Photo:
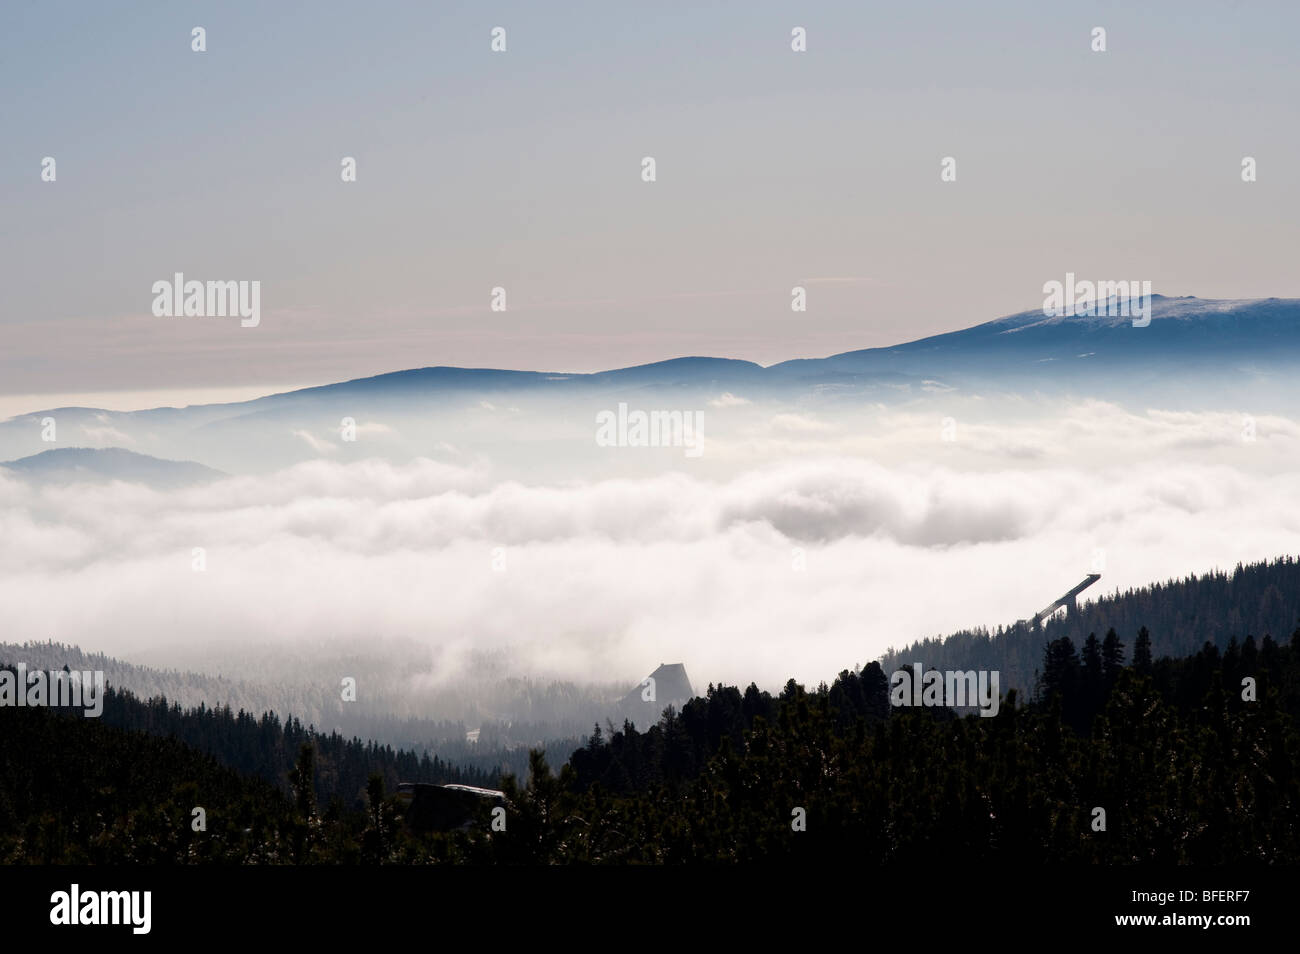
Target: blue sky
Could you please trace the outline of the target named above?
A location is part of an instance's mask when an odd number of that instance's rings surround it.
[[[605,3],[7,3],[0,13],[0,261],[0,395],[282,387],[434,364],[589,371],[699,353],[771,362],[909,340],[1040,305],[1042,283],[1072,271],[1093,278],[1151,280],[1157,293],[1225,297],[1299,297],[1300,195],[1298,4],[1215,1],[1142,3],[783,3],[635,4]],[[189,278],[262,281],[263,322],[254,330],[234,322],[153,318],[151,285],[179,270]],[[809,311],[791,313],[790,288],[808,287]],[[1240,182],[1241,157],[1258,159],[1259,182]],[[357,157],[358,182],[340,182],[341,157]],[[491,27],[507,28],[508,52],[489,51]],[[808,29],[808,52],[790,51],[791,27]],[[491,287],[507,288],[508,311],[489,311]],[[207,53],[190,51],[191,27],[207,28]],[[957,182],[939,182],[942,157],[957,158]],[[640,181],[640,159],[655,156],[659,181]],[[1107,28],[1108,52],[1089,50],[1092,27]],[[42,157],[56,157],[58,181],[40,181]]]

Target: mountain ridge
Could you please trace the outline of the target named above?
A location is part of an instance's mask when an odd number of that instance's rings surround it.
[[[191,460],[171,460],[140,453],[124,448],[114,446],[102,448],[82,447],[52,448],[36,454],[0,463],[0,467],[24,477],[38,478],[45,482],[68,483],[87,477],[122,480],[168,489],[219,479],[228,475],[223,472]]]
[[[641,387],[680,387],[745,383],[776,385],[811,384],[827,373],[865,372],[930,377],[953,372],[951,367],[917,367],[917,358],[952,355],[985,361],[999,352],[1007,364],[1032,371],[1021,351],[1042,351],[1033,363],[1091,356],[1069,354],[1074,344],[1108,345],[1106,356],[1144,360],[1176,348],[1183,356],[1196,343],[1188,338],[1189,331],[1204,330],[1215,346],[1203,359],[1222,362],[1225,344],[1231,352],[1276,358],[1279,340],[1286,352],[1300,357],[1300,298],[1207,299],[1153,295],[1150,326],[1134,328],[1131,317],[1044,316],[1041,308],[1018,312],[947,332],[886,346],[859,349],[818,357],[793,358],[767,365],[741,359],[695,355],[594,372],[567,372],[433,365],[395,370],[264,395],[244,401],[118,411],[84,407],[47,408],[13,416],[8,423],[46,414],[94,413],[156,417],[215,412],[219,421],[234,415],[343,395],[395,396],[403,391],[515,391],[525,387],[542,391],[564,388]],[[1145,332],[1144,338],[1128,337],[1125,355],[1113,347],[1128,332]]]
[[[710,432],[754,426],[778,408],[837,413],[923,401],[1009,399],[1013,407],[1045,399],[1096,400],[1134,407],[1177,407],[1184,410],[1249,409],[1253,415],[1300,413],[1300,299],[1206,299],[1152,296],[1150,325],[1134,328],[1131,318],[1052,318],[1032,309],[915,341],[763,366],[751,361],[695,355],[597,372],[547,372],[431,365],[301,388],[237,402],[119,411],[68,408],[28,412],[0,422],[0,458],[20,458],[41,448],[46,416],[55,418],[61,435],[89,447],[125,444],[160,458],[201,460],[229,473],[267,472],[326,455],[340,461],[375,455],[402,461],[427,456],[451,463],[519,456],[538,441],[566,441],[571,462],[590,456],[593,468],[613,461],[591,442],[591,420],[622,403],[634,408],[693,409],[708,418]]]

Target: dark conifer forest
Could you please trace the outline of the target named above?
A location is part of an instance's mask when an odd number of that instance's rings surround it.
[[[885,654],[880,662],[887,672],[921,659],[926,665],[941,669],[988,669],[1002,672],[1002,689],[1033,690],[1044,661],[1043,648],[1048,642],[1067,635],[1081,650],[1090,633],[1101,637],[1112,627],[1130,643],[1140,629],[1147,628],[1152,655],[1181,658],[1197,652],[1208,642],[1225,650],[1232,639],[1291,632],[1300,616],[1300,563],[1291,555],[1276,560],[1237,566],[1231,571],[1215,571],[1108,595],[1080,604],[1076,613],[1050,618],[1040,629],[1018,624],[994,630],[968,630],[946,637],[924,639]]]
[[[779,693],[717,684],[649,727],[598,725],[564,764],[552,766],[534,750],[526,778],[461,770],[441,760],[304,728],[296,719],[172,705],[110,690],[100,719],[57,708],[0,708],[0,861],[7,863],[304,863],[651,864],[853,860],[888,865],[947,858],[1024,864],[1293,863],[1300,861],[1300,627],[1281,639],[1247,633],[1179,655],[1154,651],[1183,641],[1165,595],[1145,592],[1115,599],[1111,616],[1080,612],[1100,629],[1081,640],[1045,631],[1032,693],[1006,692],[996,715],[961,714],[950,708],[892,707],[888,670],[875,662],[811,689],[789,681]],[[417,831],[403,821],[399,782],[453,783],[500,789],[505,795],[503,827],[493,825],[486,800],[477,819],[455,831]],[[1251,594],[1294,593],[1263,569],[1253,579]],[[1217,577],[1190,584],[1213,592],[1227,584]],[[194,809],[204,810],[206,830],[194,830]],[[1194,600],[1197,621],[1211,611]]]

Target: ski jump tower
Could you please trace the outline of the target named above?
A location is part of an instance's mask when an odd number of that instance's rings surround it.
[[[1043,621],[1052,615],[1059,609],[1063,607],[1067,608],[1068,614],[1073,615],[1077,610],[1077,595],[1100,579],[1100,573],[1089,573],[1084,580],[1071,589],[1045,608],[1041,610],[1028,620],[1020,620],[1021,623],[1030,624],[1036,629],[1040,628]]]

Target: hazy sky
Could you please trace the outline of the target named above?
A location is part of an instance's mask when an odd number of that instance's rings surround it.
[[[1299,3],[1165,2],[829,3],[409,2],[9,3],[0,9],[0,395],[286,387],[432,364],[588,371],[699,353],[769,362],[897,342],[1041,305],[1043,281],[1064,276],[1152,281],[1156,292],[1214,297],[1299,297],[1300,124]],[[241,329],[237,320],[154,318],[151,285],[181,270],[189,278],[262,282],[262,325]],[[791,313],[790,288],[808,287],[809,312]],[[357,158],[358,182],[340,181],[341,157]],[[488,309],[492,286],[507,288],[508,311]],[[1257,158],[1258,182],[1241,182],[1242,156]],[[507,53],[489,51],[493,26],[507,29]],[[641,182],[641,157],[656,157],[658,181]],[[957,182],[940,182],[942,157],[957,158]],[[1092,27],[1106,27],[1108,52],[1090,51]],[[793,26],[807,28],[807,53],[789,49]],[[190,51],[193,26],[207,29],[207,53]],[[44,156],[57,159],[57,182],[40,180]]]

